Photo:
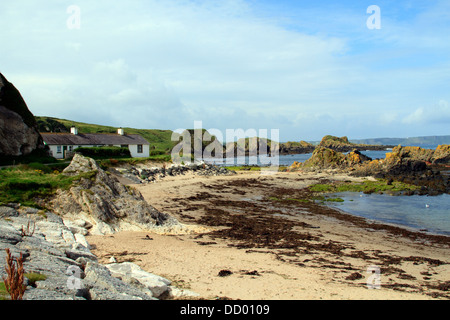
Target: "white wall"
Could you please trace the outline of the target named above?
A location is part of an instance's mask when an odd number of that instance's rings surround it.
[[[138,146],[136,145],[129,145],[128,148],[129,146],[130,153],[132,157],[149,157],[150,153],[150,146],[148,145],[142,145],[142,153],[138,153]],[[49,145],[53,157],[57,159],[63,159],[64,157],[64,146],[61,145],[61,153],[57,153],[57,146],[55,145]],[[84,145],[81,147],[94,147],[91,145]],[[76,146],[73,146],[73,152],[77,147],[78,149],[78,145],[74,145]],[[69,146],[67,146],[67,151],[69,151]],[[119,147],[122,145],[116,145],[115,146]]]
[[[148,145],[142,145],[142,153],[138,153],[138,146],[136,145],[129,145],[129,149],[132,157],[149,157],[150,153],[150,146]]]

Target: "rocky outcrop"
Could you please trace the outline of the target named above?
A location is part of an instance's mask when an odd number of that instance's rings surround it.
[[[431,162],[435,164],[450,164],[450,145],[439,145],[434,151],[432,158],[431,157]]]
[[[344,154],[335,150],[323,147],[317,147],[314,151],[311,157],[300,166],[297,163],[296,167],[300,167],[303,169],[309,169],[313,170],[320,169],[347,169],[352,168],[363,163],[364,162],[372,160],[372,159],[362,154],[358,150],[354,150],[347,154]]]
[[[392,152],[386,154],[385,159],[375,160],[357,169],[367,174],[375,174],[381,172],[394,175],[427,171],[427,165],[437,165],[450,163],[450,145],[440,145],[435,150],[409,146],[404,147],[400,145],[392,149]]]
[[[406,147],[398,146],[393,148],[392,152],[386,154],[385,159],[379,159],[367,162],[362,165],[356,167],[352,174],[359,176],[373,176],[390,180],[396,180],[422,187],[419,194],[425,194],[434,195],[444,193],[450,193],[450,182],[448,174],[441,174],[441,169],[448,169],[441,164],[448,164],[450,157],[450,150],[448,145],[440,146],[435,150],[416,147]]]
[[[36,122],[33,115],[29,110],[19,91],[0,73],[0,155],[7,156],[20,156],[27,155],[36,150],[44,150],[45,148],[42,137],[38,131]]]
[[[322,139],[318,147],[323,147],[331,149],[340,152],[348,152],[353,150],[357,150],[361,151],[366,150],[384,150],[387,148],[392,146],[375,145],[357,144],[350,142],[346,136],[338,137],[330,135],[325,135]]]
[[[187,174],[188,173],[192,173],[196,175],[207,176],[232,175],[236,174],[236,172],[225,167],[221,167],[214,165],[203,163],[190,163],[192,164],[179,165],[173,164],[168,166],[154,167],[140,167],[120,168],[114,169],[122,175],[135,183],[144,183],[155,182],[167,177]]]
[[[6,249],[10,249],[13,257],[18,258],[22,254],[24,260],[25,282],[26,288],[23,300],[140,300],[173,299],[189,296],[194,297],[199,295],[189,291],[174,287],[170,281],[164,278],[145,271],[132,262],[105,264],[99,264],[97,257],[91,252],[89,244],[84,236],[89,233],[92,227],[90,223],[81,219],[75,220],[65,219],[51,212],[30,208],[25,208],[17,205],[13,207],[0,206],[0,265],[5,265]],[[5,268],[0,267],[0,277],[6,277]],[[39,282],[35,280],[39,274]]]
[[[293,142],[289,141],[285,143],[281,143],[280,146],[279,153],[280,155],[293,154],[300,154],[311,153],[315,150],[315,146],[310,143],[307,142],[302,140],[303,141],[297,142]]]
[[[95,233],[106,234],[113,233],[119,230],[126,229],[144,230],[153,229],[158,226],[173,227],[179,226],[178,222],[167,214],[160,212],[146,202],[140,193],[135,188],[124,185],[111,175],[100,168],[93,159],[76,154],[71,163],[62,173],[66,175],[80,176],[79,180],[74,182],[69,190],[59,190],[49,204],[55,213],[65,216],[84,218],[94,225]]]

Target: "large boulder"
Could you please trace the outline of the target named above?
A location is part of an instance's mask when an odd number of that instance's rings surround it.
[[[432,162],[436,164],[449,164],[450,162],[450,145],[439,145],[435,150],[432,158]]]
[[[175,225],[179,223],[176,220],[168,215],[160,212],[146,202],[138,190],[132,187],[124,185],[108,173],[101,169],[95,160],[76,154],[71,163],[62,173],[66,175],[79,177],[68,190],[59,190],[51,203],[53,211],[61,215],[66,215],[86,219],[94,226],[93,230],[100,234],[112,233],[119,230],[134,228],[138,229],[151,229],[156,226],[167,225]]]
[[[354,148],[355,144],[349,142],[348,138],[346,136],[342,137],[336,137],[331,135],[327,135],[322,138],[322,139],[319,145],[319,147],[327,148],[330,149],[341,152],[345,152],[351,149],[352,148]]]
[[[0,155],[7,156],[18,156],[27,155],[38,149],[46,149],[43,140],[38,130],[37,124],[33,115],[29,110],[19,91],[0,73]]]
[[[345,170],[361,164],[372,159],[362,154],[358,150],[354,150],[346,154],[327,148],[318,146],[314,151],[312,155],[308,160],[303,163],[301,167],[304,169],[345,169]]]

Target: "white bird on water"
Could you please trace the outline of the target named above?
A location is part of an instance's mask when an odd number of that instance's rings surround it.
[[[428,204],[426,204],[425,207],[428,208],[431,206]]]

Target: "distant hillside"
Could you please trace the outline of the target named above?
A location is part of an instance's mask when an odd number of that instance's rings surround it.
[[[41,116],[36,116],[35,118],[40,132],[70,132],[70,127],[75,126],[78,128],[78,132],[83,133],[116,133],[118,128],[115,127],[83,123],[70,120]],[[154,149],[166,152],[169,152],[176,143],[171,141],[172,131],[170,130],[124,128],[123,128],[126,134],[138,134],[145,138],[151,145]]]
[[[399,138],[379,138],[369,139],[351,140],[351,142],[356,143],[364,144],[383,145],[394,145],[413,146],[417,146],[421,147],[433,145],[437,145],[450,144],[450,135],[446,135],[444,136],[423,136],[419,137]]]

